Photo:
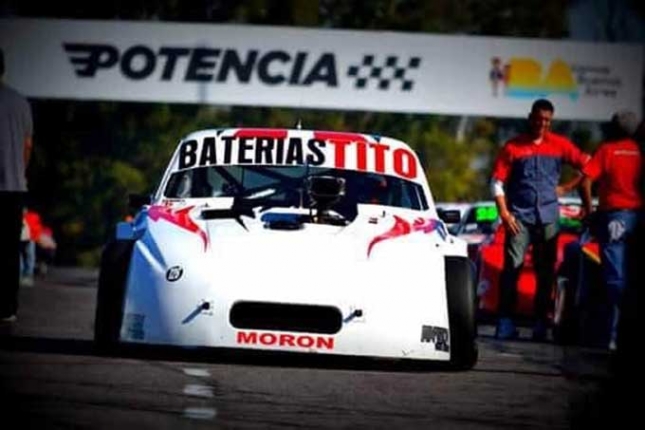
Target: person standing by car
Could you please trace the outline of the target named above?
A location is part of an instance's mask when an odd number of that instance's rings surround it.
[[[591,212],[592,183],[598,182],[598,204],[596,220],[596,233],[599,241],[602,271],[604,283],[608,290],[610,302],[610,335],[608,347],[612,350],[616,350],[620,304],[628,281],[627,264],[628,244],[636,232],[638,224],[642,219],[643,198],[640,188],[642,157],[638,144],[633,137],[638,124],[635,114],[627,111],[614,114],[610,122],[607,139],[599,145],[590,161],[583,169],[584,178],[582,182],[584,203],[588,212]]]
[[[21,238],[21,246],[20,250],[21,262],[20,266],[21,270],[20,286],[30,287],[34,285],[34,277],[36,269],[36,258],[37,246],[41,237],[43,228],[41,220],[40,214],[31,208],[27,207],[24,210],[24,222],[27,226],[28,236]]]
[[[558,197],[567,193],[579,184],[579,178],[560,186],[561,164],[565,162],[580,170],[590,158],[567,138],[549,131],[555,110],[553,104],[548,99],[538,99],[533,103],[528,119],[529,131],[506,142],[496,158],[492,172],[491,189],[500,217],[505,229],[504,262],[500,280],[500,299],[496,334],[499,339],[514,339],[518,334],[513,317],[517,298],[517,283],[527,249],[532,245],[537,284],[534,305],[533,340],[543,341],[547,336],[547,318],[555,275],[559,214]]]
[[[0,274],[3,278],[0,282],[0,323],[11,323],[15,321],[18,307],[18,294],[20,274],[20,258],[19,253],[23,214],[23,207],[27,190],[26,170],[31,156],[33,127],[31,108],[26,98],[5,84],[1,79],[4,75],[4,53],[0,49],[0,213],[0,227],[3,231],[1,235],[0,246],[0,252],[3,256],[0,260]]]

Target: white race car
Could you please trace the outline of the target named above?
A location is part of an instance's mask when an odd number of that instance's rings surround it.
[[[145,202],[131,222],[118,223],[115,238],[107,244],[102,255],[95,325],[95,341],[103,348],[121,343],[224,348],[443,362],[456,369],[470,369],[477,361],[474,276],[465,241],[451,235],[438,217],[424,172],[415,153],[402,141],[376,135],[294,129],[203,129],[181,139],[155,193]]]

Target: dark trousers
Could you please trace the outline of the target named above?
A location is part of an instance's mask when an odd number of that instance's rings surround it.
[[[645,270],[643,270],[643,261],[640,257],[642,245],[645,241],[645,223],[644,218],[637,224],[634,234],[627,240],[627,259],[628,281],[621,302],[621,309],[618,329],[617,350],[617,359],[618,369],[625,378],[632,378],[634,374],[642,366],[640,358],[643,356],[638,352],[642,345],[643,309],[643,293],[642,289],[645,282]]]
[[[532,245],[532,257],[537,283],[534,301],[534,317],[536,321],[546,322],[547,316],[551,303],[551,294],[555,279],[555,266],[557,253],[558,225],[554,223],[539,225],[525,224],[521,223],[521,231],[515,236],[507,234],[505,240],[503,269],[500,278],[500,293],[499,316],[503,318],[513,318],[515,310],[517,297],[517,282],[524,263],[524,257],[530,245]]]
[[[0,231],[2,231],[0,241],[0,282],[0,317],[4,317],[12,315],[17,312],[18,304],[18,294],[20,275],[20,239],[22,226],[23,208],[25,197],[25,193],[17,192],[8,192],[0,191]]]

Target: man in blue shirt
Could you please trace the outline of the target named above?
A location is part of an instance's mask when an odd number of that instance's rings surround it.
[[[534,319],[533,340],[546,340],[547,328],[547,317],[554,280],[557,251],[559,208],[558,197],[563,195],[579,184],[580,180],[572,181],[565,185],[559,185],[562,164],[567,163],[579,169],[589,160],[589,156],[580,151],[569,139],[550,131],[554,110],[552,103],[544,98],[533,103],[528,119],[529,131],[506,142],[498,155],[493,168],[491,187],[501,220],[505,228],[504,264],[500,279],[500,299],[497,338],[506,339],[518,337],[513,318],[516,303],[518,278],[529,245],[533,246],[533,258],[537,280],[537,288],[534,301]]]

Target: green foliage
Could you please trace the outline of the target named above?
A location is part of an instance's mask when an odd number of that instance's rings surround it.
[[[387,0],[358,1],[336,0],[320,0],[320,20],[328,26],[338,28],[405,31],[411,32],[452,33],[504,36],[541,37],[557,38],[566,36],[566,19],[567,3],[555,0],[527,0],[520,2],[508,0],[436,0],[432,1],[414,0],[405,1]]]
[[[211,127],[221,121],[222,111],[206,107],[93,102],[47,102],[35,101],[33,105],[36,125],[34,163],[28,170],[32,205],[42,213],[46,222],[53,226],[59,246],[58,259],[69,264],[77,264],[82,254],[84,261],[93,261],[88,255],[95,255],[114,229],[114,225],[128,214],[128,193],[148,193],[154,190],[181,135],[198,128]]]
[[[474,164],[476,154],[481,151],[481,146],[476,142],[457,142],[453,137],[440,128],[434,123],[428,130],[424,130],[421,134],[422,150],[427,160],[427,175],[436,200],[445,201],[466,201],[479,199],[477,183],[486,182],[482,171],[478,170]]]
[[[173,0],[150,2],[139,1],[129,2],[43,2],[39,0],[6,0],[5,10],[17,16],[98,19],[153,20],[188,22],[210,22],[273,25],[290,25],[348,29],[401,31],[527,37],[561,38],[567,35],[566,23],[568,2],[557,0],[525,0],[520,2],[509,0],[404,0],[267,0],[203,1],[197,2]],[[633,2],[631,6],[642,13],[643,8],[639,2]]]

